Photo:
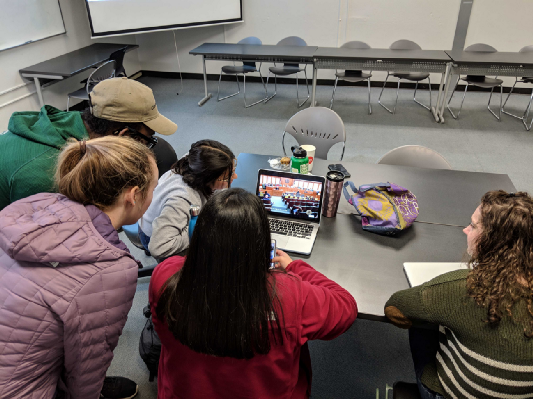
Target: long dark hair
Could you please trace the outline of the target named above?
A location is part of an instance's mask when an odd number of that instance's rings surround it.
[[[249,359],[256,355],[270,352],[271,342],[283,342],[282,329],[283,309],[276,293],[275,280],[271,275],[280,271],[270,271],[270,230],[266,213],[259,198],[241,189],[236,188],[223,191],[214,195],[208,200],[198,218],[189,249],[188,256],[182,269],[168,280],[164,286],[156,310],[157,317],[167,322],[169,329],[177,340],[197,352],[216,356]]]
[[[198,192],[201,192],[207,199],[214,193],[210,185],[221,176],[228,177],[228,189],[231,185],[231,177],[233,173],[235,156],[229,148],[220,142],[213,140],[202,140],[192,144],[188,154],[176,162],[172,167],[172,171],[183,176],[183,181]]]
[[[523,300],[527,303],[528,320],[518,320],[525,324],[524,334],[529,338],[533,337],[533,198],[524,192],[509,194],[503,190],[487,192],[481,199],[481,232],[475,244],[475,250],[470,262],[472,269],[467,278],[467,287],[469,295],[474,298],[479,305],[487,308],[488,323],[493,326],[498,325],[504,315],[513,316],[511,309],[516,302]]]

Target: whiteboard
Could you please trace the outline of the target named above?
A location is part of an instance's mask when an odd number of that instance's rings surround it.
[[[0,0],[0,51],[40,40],[66,32],[58,0]]]
[[[242,0],[86,0],[87,9],[93,38],[96,37],[138,33],[160,30],[184,28],[188,27],[226,23],[242,22]]]

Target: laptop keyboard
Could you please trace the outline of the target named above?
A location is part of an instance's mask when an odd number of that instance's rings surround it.
[[[308,224],[300,223],[278,219],[273,219],[269,218],[269,222],[271,231],[273,233],[296,237],[301,238],[310,239],[313,230],[313,226]]]

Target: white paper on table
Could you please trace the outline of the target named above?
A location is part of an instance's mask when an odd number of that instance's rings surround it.
[[[404,271],[411,287],[417,286],[429,281],[434,278],[445,273],[461,269],[468,269],[467,263],[455,262],[404,262]]]

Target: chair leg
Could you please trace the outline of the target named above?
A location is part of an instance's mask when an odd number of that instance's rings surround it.
[[[238,78],[238,74],[235,74],[235,75],[237,82],[238,90],[236,93],[226,96],[222,98],[219,97],[220,89],[220,85],[222,73],[222,68],[220,73],[219,80],[217,95],[217,102],[218,102],[237,95],[240,94],[240,87]]]
[[[457,119],[459,117],[461,112],[464,101],[466,96],[467,90],[469,86],[468,82],[467,84],[463,95],[463,99],[462,99],[459,111],[457,115]]]
[[[531,131],[530,130],[533,124],[533,118],[529,125],[527,123],[529,116],[533,99],[533,90],[527,107],[525,112],[524,113],[524,117],[523,115],[522,121],[527,131]]]
[[[251,104],[247,105],[246,100],[246,74],[243,75],[244,79],[244,91],[243,89],[244,97],[244,102],[245,108],[248,108],[263,102],[264,100],[265,102],[265,98],[263,98]],[[261,76],[261,79],[263,82],[262,78]],[[263,85],[264,87],[264,82]]]
[[[518,78],[515,78],[515,82],[512,87],[503,105],[502,110],[503,113],[514,117],[518,119],[521,119],[524,118],[513,114],[506,111],[505,112],[505,107],[510,97],[513,92],[516,85],[518,81]],[[527,112],[527,109],[526,110]]]
[[[426,109],[430,111],[431,109],[432,104],[431,93],[431,84],[430,79],[428,76],[429,88],[430,102],[429,107],[421,103],[417,100],[416,99],[416,94],[419,82],[416,82],[413,100],[415,100],[413,101]]]
[[[368,85],[368,114],[370,115],[372,114],[371,101],[371,85],[370,78],[367,79]],[[342,156],[341,159],[342,161]]]
[[[298,90],[298,76],[296,73],[296,80],[297,94],[298,108],[302,107],[309,99],[310,98],[310,94],[307,76],[306,74],[306,70],[304,67],[304,73],[306,81],[306,85],[308,94],[307,98],[301,103],[299,103]]]
[[[502,107],[503,91],[503,87],[504,86],[500,85],[500,100],[499,115],[496,115],[492,109],[490,108],[490,104],[494,89],[494,86],[491,90],[487,107],[488,109],[491,113],[497,120],[501,122],[501,113]]]
[[[338,82],[338,77],[336,77],[332,94],[332,97],[330,103],[330,109],[332,109],[334,101],[334,97],[335,95]]]
[[[276,96],[277,92],[277,75],[274,75],[275,81],[275,90],[273,95],[269,97],[268,96],[268,90],[267,92],[269,78],[270,76],[270,70],[267,76],[266,87],[266,92],[267,96],[264,101],[265,104],[271,99]]]
[[[67,107],[66,111],[68,112],[69,110],[69,106],[70,96],[68,96],[67,99]]]
[[[378,104],[380,105],[390,113],[393,114],[394,112],[388,108],[383,104],[381,102],[381,98],[385,87],[389,76],[391,75],[388,73],[383,85],[381,92],[378,99]]]
[[[451,101],[457,88],[459,81],[459,79],[458,79],[455,85],[451,95],[447,103],[447,108],[450,113],[454,119],[457,119],[459,115],[456,116],[451,109],[450,106]],[[467,86],[465,89],[465,95],[466,93],[466,92],[468,85]],[[462,107],[462,102],[461,104],[461,109]],[[464,102],[464,98],[463,96],[463,100]]]
[[[401,79],[398,79],[397,91],[395,105],[393,111],[393,113],[394,115],[397,107],[399,92],[400,85]]]
[[[264,100],[266,100],[267,94],[267,85],[266,85],[263,77],[261,73],[261,66],[258,71],[259,73],[262,84],[265,90],[265,96]]]

